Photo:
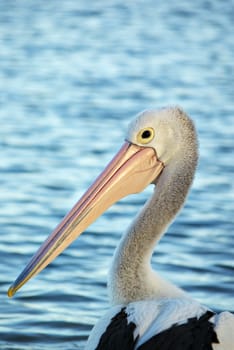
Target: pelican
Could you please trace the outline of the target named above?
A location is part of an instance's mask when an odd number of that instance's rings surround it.
[[[195,173],[198,157],[197,137],[193,122],[179,106],[141,112],[131,123],[123,145],[117,154],[77,203],[47,239],[20,275],[8,290],[9,297],[13,296],[17,290],[31,278],[40,272],[113,203],[129,194],[141,192],[149,183],[155,185],[153,193],[146,203],[121,240],[115,253],[109,276],[108,287],[112,307],[93,329],[86,345],[86,350],[136,350],[183,350],[234,350],[234,315],[228,312],[217,314],[205,306],[194,300],[183,290],[167,281],[152,269],[150,261],[154,248],[184,203]]]

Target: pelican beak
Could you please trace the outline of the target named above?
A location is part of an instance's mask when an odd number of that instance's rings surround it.
[[[117,154],[107,166],[101,174],[72,209],[64,218],[42,245],[16,280],[8,290],[8,296],[12,297],[16,292],[20,288],[31,278],[37,274],[42,270],[51,262],[109,207],[118,200],[129,194],[141,192],[146,186],[154,181],[160,174],[164,166],[162,162],[158,159],[154,149],[147,147],[140,147],[129,142],[125,142]]]

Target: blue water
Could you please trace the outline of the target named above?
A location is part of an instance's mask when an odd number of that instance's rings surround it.
[[[218,311],[225,309],[233,310],[234,268],[233,264],[234,248],[233,228],[234,198],[233,184],[234,88],[234,43],[233,26],[234,4],[232,0],[223,1],[199,0],[195,2],[139,0],[126,2],[115,0],[103,1],[68,0],[64,1],[0,0],[0,7],[0,220],[1,231],[0,240],[0,349],[11,350],[82,349],[91,328],[107,308],[106,277],[112,254],[122,233],[152,191],[148,189],[143,193],[123,200],[112,207],[51,265],[36,278],[31,281],[12,299],[6,298],[7,289],[42,242],[112,157],[123,141],[127,124],[135,114],[144,109],[178,103],[192,116],[197,126],[200,143],[200,163],[191,193],[184,209],[159,245],[153,258],[153,265],[167,278],[189,291],[194,298]]]

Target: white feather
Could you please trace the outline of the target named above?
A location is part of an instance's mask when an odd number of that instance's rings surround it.
[[[128,319],[131,320],[138,326],[136,331],[139,335],[139,339],[136,346],[139,346],[144,343],[148,340],[155,335],[160,333],[165,330],[169,329],[172,325],[185,323],[189,318],[196,317],[198,318],[207,311],[207,308],[201,305],[197,302],[193,300],[189,299],[158,299],[160,300],[145,301],[140,303],[131,303],[129,307],[134,307],[135,311],[133,316]]]
[[[94,350],[97,346],[102,334],[103,334],[114,316],[125,306],[125,312],[127,316],[128,323],[133,322],[136,326],[134,333],[134,339],[139,338],[136,345],[137,348],[155,335],[171,327],[172,325],[185,323],[189,318],[196,317],[198,318],[208,310],[208,309],[197,302],[189,298],[158,298],[160,299],[138,301],[130,303],[126,306],[120,305],[112,307],[99,321],[93,329],[87,342],[85,350]],[[221,350],[218,347],[217,350]]]
[[[215,331],[217,335],[218,341],[219,339],[219,344],[213,344],[213,350],[234,350],[234,315],[229,312],[223,312],[218,315],[216,315],[213,319],[213,321],[215,325]]]

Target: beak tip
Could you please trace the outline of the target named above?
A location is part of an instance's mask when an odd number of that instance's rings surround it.
[[[9,298],[13,297],[16,292],[16,291],[13,285],[8,289],[8,290],[7,294]]]

